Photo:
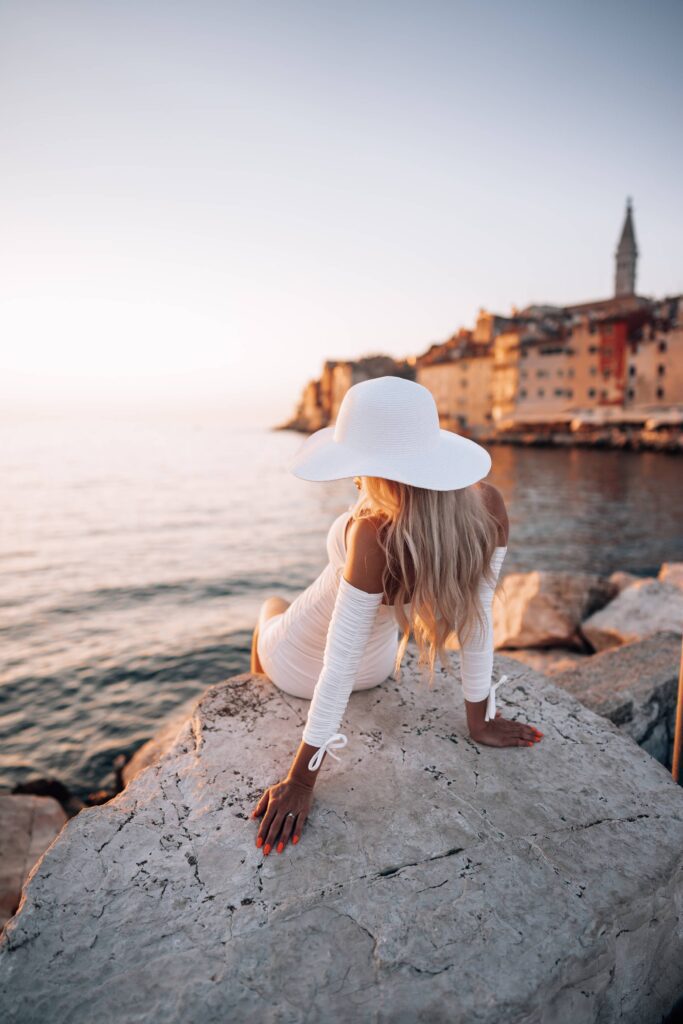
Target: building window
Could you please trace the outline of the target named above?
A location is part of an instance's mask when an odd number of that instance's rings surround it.
[[[564,375],[564,371],[562,369],[558,369],[557,372],[557,376],[561,377]]]
[[[602,392],[602,398],[605,399],[607,398],[607,390],[603,389]]]
[[[603,372],[603,377],[606,379],[610,377],[611,373],[612,372],[608,369],[605,369]]]
[[[595,376],[597,373],[597,369],[595,366],[591,366],[589,370],[589,372],[591,376]]]
[[[664,390],[662,387],[658,387],[656,391],[657,398],[660,399],[664,398]]]
[[[572,398],[573,396],[573,390],[571,389],[567,389],[566,394],[566,395],[568,398]]]
[[[629,376],[631,377],[635,376],[636,372],[636,368],[635,365],[631,364],[630,366],[629,364]]]
[[[539,388],[537,392],[538,397],[543,397],[545,393],[543,388]]]
[[[589,345],[588,349],[588,353],[590,354],[594,354],[598,352],[598,346],[594,345]]]
[[[662,377],[665,373],[665,367],[663,364],[659,364],[658,367],[658,376]]]
[[[629,388],[627,393],[628,397],[631,401],[634,397],[635,393],[633,388]]]
[[[559,397],[563,397],[564,392],[562,388],[556,388],[554,394],[555,392],[555,396]]]
[[[461,379],[461,385],[462,387],[466,387],[468,383],[466,379]]]
[[[665,352],[667,349],[667,342],[664,340],[660,340],[659,344],[658,345],[658,351],[661,352]]]
[[[588,388],[588,397],[590,398],[594,398],[596,393],[594,388],[590,388],[589,390]]]
[[[528,353],[526,349],[523,349],[521,352],[521,356],[523,357],[527,357],[528,355]]]
[[[524,368],[520,371],[522,379],[527,377],[527,372]]]
[[[523,399],[524,398],[527,396],[527,392],[526,388],[521,388],[520,391],[520,395]]]
[[[567,376],[571,378],[575,377],[574,376],[574,370],[573,368],[569,368],[567,372]]]

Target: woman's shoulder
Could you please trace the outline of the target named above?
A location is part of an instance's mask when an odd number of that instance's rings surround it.
[[[386,557],[379,534],[382,517],[365,514],[360,517],[350,519],[346,542],[347,554],[345,567],[349,581],[361,589],[376,592],[382,589],[382,576],[386,563]]]
[[[483,480],[478,482],[476,486],[479,488],[483,501],[488,512],[495,518],[498,523],[498,546],[507,546],[509,535],[509,522],[507,510],[503,496],[500,490],[494,485],[489,482]]]

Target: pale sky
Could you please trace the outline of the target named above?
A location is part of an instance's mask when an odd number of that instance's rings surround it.
[[[613,294],[613,257],[628,195],[633,196],[639,260],[638,292],[657,296],[683,291],[682,226],[683,5],[679,2],[484,2],[356,2],[274,2],[0,0],[0,396],[5,409],[51,403],[163,401],[221,406],[266,422],[279,422],[292,411],[304,382],[318,374],[325,358],[353,358],[375,352],[408,356],[472,323],[480,306],[504,313],[530,302],[571,303]]]

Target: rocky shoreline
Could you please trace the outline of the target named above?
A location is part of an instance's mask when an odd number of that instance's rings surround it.
[[[610,426],[578,431],[558,430],[548,424],[535,429],[494,431],[479,430],[464,431],[465,435],[484,445],[509,445],[539,447],[559,447],[598,448],[633,451],[653,451],[674,454],[683,454],[683,431],[678,427],[649,430]],[[319,428],[315,424],[299,417],[274,427],[273,431],[288,430],[308,435]],[[445,429],[459,429],[442,423]]]
[[[507,573],[493,609],[495,649],[545,675],[589,708],[606,717],[669,770],[672,762],[673,737],[683,622],[683,564],[665,562],[656,578],[642,578],[618,571],[605,578],[596,574],[559,572]],[[66,821],[88,807],[104,804],[116,797],[141,769],[156,762],[166,751],[190,713],[192,702],[181,707],[127,762],[121,755],[114,760],[115,787],[90,794],[84,801],[70,793],[57,779],[37,779],[19,786],[10,794],[0,794],[0,837],[0,859],[6,868],[0,882],[0,927],[17,909],[24,879]]]
[[[642,908],[683,896],[683,803],[670,771],[683,612],[683,564],[667,563],[655,578],[545,572],[507,574],[493,610],[497,654],[494,674],[511,676],[498,695],[501,708],[535,723],[551,738],[547,779],[552,792],[532,796],[541,779],[506,759],[504,777],[502,754],[468,741],[455,669],[427,698],[410,644],[404,679],[385,683],[386,709],[377,690],[354,695],[348,712],[354,752],[339,769],[328,767],[310,832],[318,879],[315,899],[304,900],[316,944],[328,950],[324,922],[332,904],[358,942],[365,929],[382,953],[365,980],[371,1004],[379,984],[399,1006],[406,978],[442,978],[437,987],[447,998],[452,967],[426,945],[401,968],[392,925],[362,924],[355,901],[369,878],[402,877],[398,887],[406,914],[427,912],[417,895],[442,886],[463,897],[468,863],[490,864],[488,870],[506,874],[513,862],[550,902],[538,910],[544,929],[558,908],[533,852],[537,847],[556,860],[555,834],[590,836],[592,821],[607,829],[604,842],[625,844],[651,888]],[[93,794],[93,807],[78,806],[65,791],[0,796],[3,844],[1,905],[8,920],[0,950],[11,1021],[38,1021],[45,998],[65,1007],[53,1020],[86,1020],[67,995],[74,985],[89,987],[83,969],[108,977],[110,955],[138,978],[131,958],[116,946],[116,932],[148,908],[154,918],[168,888],[192,911],[180,944],[160,943],[176,969],[181,951],[199,972],[197,985],[240,1019],[270,1011],[254,989],[248,987],[237,962],[266,922],[285,940],[290,927],[277,908],[294,905],[276,880],[279,863],[265,868],[243,834],[250,805],[291,756],[292,738],[303,723],[306,702],[287,698],[259,676],[242,676],[208,690],[200,701],[180,710],[127,764],[119,764],[119,793]],[[619,901],[605,905],[599,915],[611,951],[588,988],[596,1010],[614,997],[614,985],[640,1006],[626,979],[614,975],[614,963],[649,955],[651,919],[639,910],[636,928]],[[427,846],[414,817],[382,818],[395,790],[392,774],[407,765],[421,807],[430,807]],[[583,896],[590,890],[594,916],[603,897],[596,877],[608,854],[600,843],[575,850],[595,876],[567,881]],[[221,949],[214,956],[221,983],[210,981],[191,955],[206,928]],[[664,1012],[683,988],[681,948],[669,983],[649,979]],[[377,794],[377,823],[355,802],[353,778],[370,779]],[[570,1020],[571,970],[559,979],[541,956],[560,1000],[557,1021]],[[154,992],[154,1006],[171,1020],[194,1020],[163,995],[141,967],[146,991]],[[494,913],[490,877],[477,868],[475,887],[484,921]],[[132,944],[139,956],[166,926],[164,915]],[[523,846],[514,837],[507,803],[526,816]],[[658,935],[677,950],[673,919],[658,915]],[[126,1020],[105,992],[98,997],[105,1020]],[[661,872],[655,884],[644,857],[656,839]],[[346,953],[341,958],[349,978],[363,976],[364,967]],[[441,801],[453,799],[458,812],[439,826]],[[56,991],[46,964],[58,956],[62,990]],[[206,901],[221,903],[223,916],[203,922]],[[364,874],[351,866],[359,848],[371,856]],[[465,963],[454,946],[449,963],[468,979]],[[530,956],[531,935],[518,927],[522,953]],[[460,935],[444,920],[444,938],[452,948]],[[537,999],[545,983],[540,967],[533,976]],[[511,978],[506,997],[524,1000]],[[628,948],[613,936],[636,932]],[[438,836],[460,853],[439,852]],[[473,976],[463,990],[473,998],[478,990]],[[226,856],[232,865],[226,877],[217,865]],[[34,992],[28,977],[45,978]],[[304,1020],[293,1012],[272,1019]],[[429,881],[441,861],[447,870]],[[62,919],[70,939],[59,939]],[[564,955],[554,939],[548,949]],[[572,812],[555,822],[561,807]],[[513,793],[507,771],[517,778]],[[388,828],[393,846],[383,842]]]
[[[468,740],[459,680],[440,672],[431,691],[417,672],[415,651],[409,649],[402,679],[352,695],[348,715],[349,743],[340,762],[325,763],[301,844],[266,859],[254,844],[256,825],[248,816],[264,787],[280,776],[304,719],[306,702],[286,696],[258,676],[242,675],[208,689],[159,757],[131,778],[125,790],[105,805],[85,809],[69,821],[30,874],[17,915],[7,924],[0,947],[0,1004],[6,1024],[158,1021],[179,1024],[267,1021],[417,1020],[498,1023],[502,1017],[537,1020],[540,1006],[556,1024],[619,1019],[629,1024],[662,1019],[683,990],[683,945],[677,908],[683,898],[683,802],[669,773],[617,727],[527,666],[496,654],[495,675],[509,674],[499,702],[503,710],[538,724],[546,738],[534,748],[482,748]]]

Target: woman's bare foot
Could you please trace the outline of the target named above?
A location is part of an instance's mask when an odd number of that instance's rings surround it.
[[[544,734],[531,725],[517,721],[503,718],[501,711],[497,711],[493,721],[484,722],[475,732],[470,732],[471,738],[476,742],[497,747],[524,746],[533,746],[542,739]]]

